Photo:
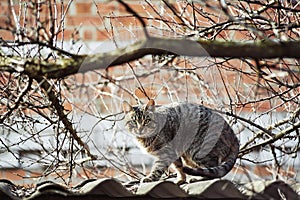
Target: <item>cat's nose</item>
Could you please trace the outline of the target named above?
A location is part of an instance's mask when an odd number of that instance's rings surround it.
[[[142,126],[141,124],[137,124],[138,131],[139,130],[143,127]]]

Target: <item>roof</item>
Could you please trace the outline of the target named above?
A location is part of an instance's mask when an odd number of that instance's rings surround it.
[[[110,178],[104,179],[90,179],[85,181],[74,187],[69,188],[50,181],[48,181],[36,184],[33,188],[23,188],[25,187],[15,185],[8,180],[0,180],[0,195],[1,199],[14,200],[30,199],[31,200],[42,200],[53,199],[57,200],[64,199],[88,200],[95,199],[115,199],[119,197],[123,199],[160,199],[164,198],[169,199],[206,199],[210,198],[217,199],[221,198],[240,199],[300,199],[300,183],[288,184],[281,181],[263,181],[251,182],[244,184],[236,184],[228,180],[217,180],[201,181],[193,183],[189,183],[178,186],[170,181],[162,181],[147,183],[129,183],[123,184],[118,180]]]

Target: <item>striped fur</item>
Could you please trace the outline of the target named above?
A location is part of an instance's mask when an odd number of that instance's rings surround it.
[[[153,100],[150,100],[147,105],[132,107],[127,104],[123,107],[126,114],[125,119],[126,126],[148,152],[157,158],[153,166],[150,174],[141,181],[145,182],[158,180],[172,163],[177,171],[177,183],[185,182],[186,178],[186,174],[205,177],[206,178],[216,178],[224,176],[231,170],[235,163],[239,149],[239,143],[232,129],[220,115],[201,105],[189,103],[176,103],[160,106],[155,106]]]

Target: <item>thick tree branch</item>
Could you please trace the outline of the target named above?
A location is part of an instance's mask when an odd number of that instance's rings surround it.
[[[7,71],[11,72],[16,71],[22,71],[31,76],[41,75],[50,78],[62,78],[73,74],[85,72],[98,69],[104,69],[108,67],[122,64],[141,58],[146,55],[159,55],[170,54],[182,56],[201,57],[220,57],[243,58],[251,58],[255,59],[270,58],[300,58],[300,41],[273,42],[269,41],[262,41],[245,43],[239,42],[213,41],[201,40],[195,41],[184,39],[171,39],[155,38],[153,37],[139,41],[122,49],[118,49],[110,52],[87,55],[76,56],[76,58],[63,58],[52,62],[48,62],[35,59],[25,60],[15,57],[8,57],[0,56],[0,71]]]

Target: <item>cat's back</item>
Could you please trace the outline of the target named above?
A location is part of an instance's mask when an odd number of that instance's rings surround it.
[[[167,115],[175,115],[175,114],[179,116],[179,119],[183,120],[185,119],[190,121],[191,122],[190,120],[197,119],[197,122],[199,122],[199,119],[203,119],[207,118],[213,114],[212,110],[202,105],[194,103],[184,102],[175,102],[173,103],[172,103],[160,106],[157,107],[156,111],[159,113]]]

